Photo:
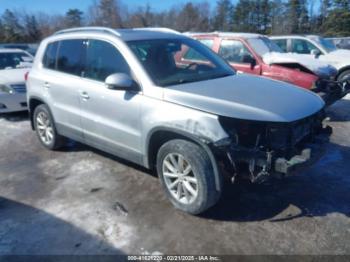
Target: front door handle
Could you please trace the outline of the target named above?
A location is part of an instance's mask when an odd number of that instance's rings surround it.
[[[83,91],[82,92],[81,90],[80,95],[84,100],[88,100],[90,98],[87,92]]]
[[[46,82],[45,81],[44,86],[46,89],[50,88],[50,83]]]

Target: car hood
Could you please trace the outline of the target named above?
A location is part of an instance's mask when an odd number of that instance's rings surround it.
[[[333,62],[331,63],[341,64],[346,63],[344,64],[349,64],[350,58],[350,50],[341,49],[337,49],[337,50],[331,52],[325,55],[325,60],[328,61]],[[323,56],[320,56],[320,58],[323,58]]]
[[[290,122],[304,118],[317,112],[324,107],[324,101],[317,95],[304,89],[283,82],[272,80],[266,78],[247,75],[235,75],[227,77],[199,82],[183,84],[164,88],[164,100],[218,115],[241,119],[274,122]]]
[[[262,58],[265,63],[270,65],[273,64],[285,64],[296,63],[301,65],[311,71],[315,74],[322,77],[326,77],[335,76],[337,73],[337,69],[326,62],[318,60],[311,56],[307,56],[299,54],[291,53],[285,53],[272,52],[265,54]]]
[[[10,69],[0,70],[0,83],[3,84],[21,83],[25,82],[24,76],[25,78],[25,73],[29,71],[31,69],[26,68],[22,68],[20,69]]]

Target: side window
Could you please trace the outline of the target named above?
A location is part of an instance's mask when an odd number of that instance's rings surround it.
[[[301,39],[292,39],[292,52],[302,54],[311,54],[311,50],[318,50],[321,52],[317,47],[308,41]]]
[[[212,48],[214,44],[214,40],[212,39],[199,39],[200,42],[205,45],[209,48],[212,49]]]
[[[246,48],[242,42],[238,40],[222,40],[221,43],[219,51],[219,55],[226,60],[230,62],[237,63],[245,63],[243,59],[247,56],[249,56],[253,58],[253,56],[250,51]]]
[[[130,69],[127,63],[124,58],[118,50],[111,44],[104,41],[98,40],[89,40],[86,57],[86,66],[84,77],[104,82],[106,78],[110,75],[114,73],[125,73],[130,75]]]
[[[60,41],[58,53],[57,58],[57,70],[63,72],[79,76],[80,76],[84,68],[85,41],[80,39],[78,40],[66,40]]]
[[[184,59],[189,60],[193,60],[202,61],[207,59],[201,55],[193,49],[191,47],[185,54],[183,57]],[[209,48],[212,49],[213,43],[214,45],[214,40],[212,39],[196,39],[200,42],[205,45]]]
[[[283,51],[283,52],[287,52],[288,51],[287,48],[287,39],[274,39],[273,42],[279,46]]]
[[[56,69],[56,61],[58,46],[58,42],[55,42],[48,44],[43,59],[43,64],[45,68],[52,69]]]

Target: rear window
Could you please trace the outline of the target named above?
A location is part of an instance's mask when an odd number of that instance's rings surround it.
[[[56,65],[56,61],[58,45],[58,42],[53,42],[55,43],[50,43],[47,47],[44,55],[43,62],[44,67],[50,69],[55,69]]]
[[[77,40],[64,40],[60,42],[58,50],[57,61],[57,70],[63,72],[79,76],[81,76],[81,74],[84,69],[85,44],[84,40],[79,39]]]

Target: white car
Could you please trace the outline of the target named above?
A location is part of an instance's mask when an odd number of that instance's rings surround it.
[[[350,50],[340,49],[337,48],[332,41],[328,40],[316,35],[292,35],[288,36],[274,36],[270,37],[284,52],[297,53],[315,57],[328,63],[335,67],[338,71],[337,80],[344,80],[350,78]]]
[[[32,65],[33,60],[33,56],[27,52],[19,49],[0,49],[0,113],[4,113],[22,111],[27,110],[26,94],[25,75],[29,70]]]

